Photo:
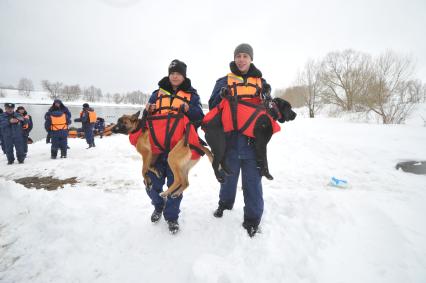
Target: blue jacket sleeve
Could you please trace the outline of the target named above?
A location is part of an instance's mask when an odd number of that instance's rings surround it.
[[[9,126],[9,122],[6,115],[0,114],[0,128],[4,128],[8,126]]]
[[[51,125],[51,121],[49,112],[48,111],[45,115],[45,129],[48,133],[50,131]]]
[[[190,121],[198,121],[203,119],[204,115],[203,111],[202,110],[202,106],[200,100],[200,98],[196,90],[193,91],[192,94],[191,98],[189,102],[189,109],[187,113],[185,114],[189,117]]]
[[[227,86],[227,78],[226,76],[217,80],[215,85],[211,96],[208,103],[209,104],[209,108],[210,110],[220,103],[222,99],[222,98],[220,95],[220,91],[222,88]]]
[[[68,126],[69,125],[71,124],[71,114],[68,108],[66,106],[65,108],[65,112]]]
[[[156,101],[158,90],[155,90],[151,95],[149,99],[148,103],[153,104],[156,102]]]

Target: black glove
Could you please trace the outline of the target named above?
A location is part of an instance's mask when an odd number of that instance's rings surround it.
[[[265,84],[262,89],[263,99],[267,101],[268,101],[272,100],[271,93],[271,86],[269,84]]]
[[[220,96],[223,98],[229,95],[228,88],[229,87],[222,87],[220,91]]]

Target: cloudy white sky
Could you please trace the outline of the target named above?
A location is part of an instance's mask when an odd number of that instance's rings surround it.
[[[39,81],[44,79],[85,86],[94,85],[106,92],[124,92],[138,89],[147,92],[153,91],[162,77],[166,75],[169,62],[176,58],[187,63],[189,76],[200,93],[203,102],[207,102],[216,79],[226,74],[236,45],[242,42],[250,43],[254,49],[254,62],[274,88],[282,88],[292,84],[298,72],[309,58],[317,59],[332,51],[350,48],[376,55],[388,49],[412,56],[417,64],[417,77],[426,82],[426,0],[349,0],[253,1],[149,0],[0,0],[0,83],[16,85],[21,76],[32,79],[36,88],[40,88]]]

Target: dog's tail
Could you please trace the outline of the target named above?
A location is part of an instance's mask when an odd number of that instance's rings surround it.
[[[210,163],[213,163],[213,155],[211,151],[206,147],[202,145],[200,145],[200,147],[204,153],[208,156]]]

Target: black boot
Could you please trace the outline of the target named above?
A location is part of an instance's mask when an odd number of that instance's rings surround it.
[[[217,218],[221,218],[223,215],[224,210],[227,208],[223,207],[225,206],[219,205],[217,209],[214,211],[213,216]]]
[[[252,223],[243,222],[242,226],[245,228],[249,236],[249,237],[253,237],[257,234],[256,233],[260,232],[259,227],[258,225],[250,224]]]
[[[51,152],[51,159],[56,159],[57,157],[58,150],[56,149],[52,149]]]
[[[179,224],[177,220],[173,220],[171,221],[167,221],[169,230],[171,234],[176,234],[179,230]]]
[[[61,154],[60,158],[66,158],[67,156],[67,151],[62,149],[61,150]]]
[[[155,209],[152,214],[151,217],[151,222],[153,223],[157,223],[161,218],[162,214],[162,210],[159,210]]]

